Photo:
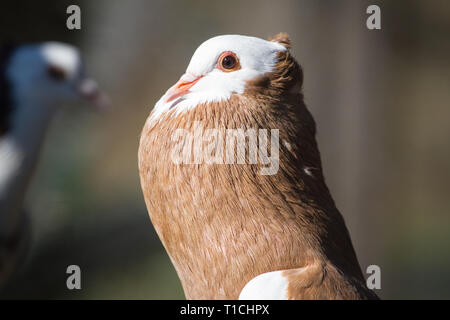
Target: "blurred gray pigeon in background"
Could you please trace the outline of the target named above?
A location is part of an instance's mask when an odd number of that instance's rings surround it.
[[[17,46],[6,46],[0,50],[0,286],[15,269],[26,244],[29,232],[28,219],[23,207],[26,192],[38,159],[39,153],[46,130],[53,115],[58,108],[66,103],[87,100],[99,109],[107,106],[109,102],[107,97],[98,89],[97,83],[85,76],[78,49],[70,45],[54,42]]]

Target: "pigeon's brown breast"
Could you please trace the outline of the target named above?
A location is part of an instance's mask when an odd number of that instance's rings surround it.
[[[262,100],[256,97],[233,96],[227,103],[212,103],[198,106],[190,112],[147,123],[143,131],[139,153],[139,162],[142,187],[151,219],[178,272],[188,298],[237,298],[245,283],[257,275],[266,272],[300,267],[317,258],[324,258],[320,241],[327,231],[324,225],[338,213],[326,216],[321,206],[333,208],[333,203],[325,186],[322,181],[320,161],[314,138],[315,129],[312,118],[302,104],[300,95],[294,95],[290,101]],[[213,128],[247,128],[280,129],[280,140],[290,143],[289,149],[280,144],[280,168],[276,174],[266,176],[259,174],[260,166],[252,164],[174,164],[171,158],[174,132],[178,129],[192,131],[195,121],[202,121],[204,129]],[[315,177],[310,177],[301,169],[303,165],[316,168]],[[345,228],[343,235],[336,235],[346,240]],[[214,279],[214,283],[208,282],[204,279]],[[306,154],[299,154],[302,149]]]

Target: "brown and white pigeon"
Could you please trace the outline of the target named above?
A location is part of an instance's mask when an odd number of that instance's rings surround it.
[[[35,167],[46,130],[54,113],[65,103],[87,100],[99,108],[103,108],[109,103],[107,97],[100,92],[96,83],[85,76],[79,52],[75,47],[66,44],[54,42],[24,45],[14,47],[10,46],[0,49],[0,283],[5,281],[14,268],[26,237],[26,216],[24,212],[24,197]]]
[[[146,122],[141,136],[139,152],[139,168],[143,192],[151,220],[177,271],[187,299],[377,299],[376,295],[367,288],[343,218],[336,207],[324,180],[319,152],[315,138],[316,130],[315,123],[304,103],[302,92],[303,72],[290,52],[290,40],[286,34],[279,34],[269,41],[253,37],[234,35],[217,36],[206,41],[196,50],[184,75],[157,103]],[[237,148],[242,132],[247,143],[244,149]],[[228,139],[230,131],[237,139]]]

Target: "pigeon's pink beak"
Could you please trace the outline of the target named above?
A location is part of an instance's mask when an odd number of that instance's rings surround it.
[[[169,102],[188,93],[189,89],[197,83],[202,77],[203,76],[196,76],[189,74],[184,74],[176,84],[167,91],[166,95],[167,97],[166,102]]]
[[[109,97],[104,93],[100,90],[97,84],[94,80],[90,79],[84,79],[79,83],[78,87],[78,91],[81,97],[93,105],[97,110],[101,111],[105,110],[109,108],[111,104]]]

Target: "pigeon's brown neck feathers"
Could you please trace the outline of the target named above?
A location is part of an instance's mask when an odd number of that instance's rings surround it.
[[[353,288],[352,281],[359,284],[364,280],[343,219],[337,209],[324,181],[320,157],[315,138],[315,122],[304,104],[301,92],[302,69],[287,50],[279,54],[279,60],[273,72],[250,82],[244,94],[236,94],[226,101],[203,104],[182,114],[170,116],[159,122],[147,121],[142,134],[139,155],[139,161],[142,187],[152,221],[181,279],[187,298],[200,299],[235,299],[248,281],[260,274],[271,271],[293,269],[308,266],[315,266],[309,280],[318,284],[319,291],[324,286],[333,287],[336,278],[346,277],[345,282],[349,287],[347,296],[345,286],[332,291],[328,296],[321,291],[316,294],[314,286],[308,289],[312,296],[327,298],[358,297]],[[204,129],[279,129],[280,150],[279,155],[279,171],[273,175],[261,175],[259,164],[175,164],[171,159],[171,151],[176,146],[172,138],[176,129],[194,130],[194,123],[200,121]]]
[[[278,52],[277,63],[275,64],[273,72],[269,73],[248,82],[247,86],[246,93],[251,94],[260,94],[271,97],[279,97],[289,92],[300,92],[303,82],[303,73],[300,66],[291,54],[289,50]],[[279,34],[270,40],[280,43],[288,49],[290,49],[290,40],[286,34]]]

